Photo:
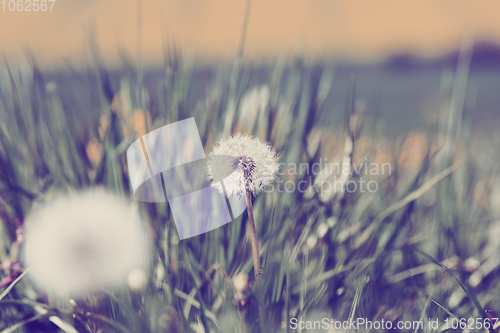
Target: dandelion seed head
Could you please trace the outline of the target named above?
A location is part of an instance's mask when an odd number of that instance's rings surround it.
[[[60,197],[33,212],[27,221],[25,257],[26,265],[30,267],[30,275],[37,287],[56,294],[68,294],[77,296],[97,289],[125,284],[131,271],[144,268],[148,256],[146,232],[137,210],[126,201],[106,193],[88,192],[65,197]]]
[[[252,195],[256,195],[276,180],[279,169],[278,155],[268,143],[262,143],[258,138],[244,134],[237,134],[226,139],[218,141],[213,150],[209,154],[209,160],[207,168],[208,174],[213,181],[212,186],[228,196],[232,196],[236,195],[240,197],[248,190]],[[229,168],[231,172],[229,176],[223,178],[224,190],[221,184],[222,179],[218,179],[217,174]],[[231,156],[230,160],[226,158],[210,159],[214,156]]]

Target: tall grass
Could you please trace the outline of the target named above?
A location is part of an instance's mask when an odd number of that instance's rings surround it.
[[[29,272],[22,280],[15,280],[26,267],[16,269],[23,240],[16,236],[31,208],[51,198],[54,194],[101,187],[134,200],[129,182],[125,152],[131,142],[148,131],[179,120],[194,116],[207,153],[222,134],[244,131],[270,142],[279,152],[284,165],[282,180],[307,183],[308,191],[275,191],[259,196],[254,203],[256,230],[260,242],[263,286],[270,332],[291,332],[290,319],[308,320],[362,318],[373,320],[424,320],[424,331],[429,332],[428,319],[463,318],[484,318],[483,309],[497,309],[500,304],[495,296],[500,287],[497,277],[499,262],[482,269],[497,254],[488,245],[487,232],[493,218],[476,192],[479,181],[496,176],[495,170],[485,170],[467,147],[470,132],[460,110],[467,87],[467,64],[459,63],[452,95],[444,87],[441,93],[445,112],[436,129],[426,129],[429,140],[424,143],[409,135],[405,140],[388,143],[383,132],[366,133],[363,114],[356,105],[356,82],[352,81],[346,105],[345,128],[326,128],[318,123],[319,116],[333,107],[325,104],[334,73],[321,64],[309,64],[300,59],[279,58],[268,69],[268,80],[261,93],[251,95],[255,87],[245,86],[245,73],[251,74],[252,67],[241,64],[242,77],[236,86],[226,64],[214,65],[202,100],[192,100],[193,70],[175,50],[168,54],[161,75],[142,75],[124,67],[115,78],[101,66],[97,66],[93,75],[77,74],[89,81],[83,87],[77,78],[71,79],[72,92],[59,86],[62,81],[40,70],[33,59],[28,70],[5,63],[6,80],[0,85],[0,202],[0,257],[2,286],[0,325],[1,332],[45,332],[66,331],[91,332],[96,323],[107,332],[258,332],[258,303],[252,288],[255,280],[250,277],[246,302],[236,304],[232,280],[239,273],[250,275],[253,264],[246,214],[217,230],[180,242],[167,204],[137,202],[151,228],[154,253],[147,289],[140,292],[129,290],[102,290],[93,302],[83,300],[70,307],[49,302],[43,293],[34,289],[29,282]],[[310,167],[327,157],[331,161],[351,163],[391,163],[391,173],[376,176],[379,186],[376,192],[315,192],[333,174],[287,173],[289,163],[305,163]],[[406,147],[414,139],[425,152],[420,158]],[[367,176],[362,169],[342,179],[357,181]],[[227,117],[227,110],[234,110],[234,121]],[[406,163],[408,158],[416,158],[411,167]],[[373,150],[386,142],[384,149]]]

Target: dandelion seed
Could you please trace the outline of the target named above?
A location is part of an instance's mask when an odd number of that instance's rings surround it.
[[[61,197],[34,212],[27,220],[26,247],[26,265],[31,267],[30,275],[37,286],[50,293],[77,296],[103,288],[121,284],[125,285],[131,271],[144,268],[148,253],[145,229],[137,211],[123,200],[105,193],[85,193],[66,197]]]
[[[209,177],[213,180],[212,186],[224,194],[220,181],[223,180],[227,196],[239,195],[240,199],[247,189],[254,196],[255,196],[276,180],[279,167],[277,154],[269,144],[261,142],[258,138],[244,134],[238,134],[217,142],[213,150],[209,155],[208,170]],[[220,170],[228,170],[233,172],[227,177],[217,177],[221,175],[227,176]],[[218,156],[231,157],[229,158],[212,158]]]

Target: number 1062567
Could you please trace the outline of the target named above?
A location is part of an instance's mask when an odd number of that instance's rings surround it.
[[[36,12],[39,11],[45,12],[46,11],[52,11],[54,5],[57,0],[1,0],[0,5],[0,10],[7,11],[23,11],[27,12],[32,11]]]

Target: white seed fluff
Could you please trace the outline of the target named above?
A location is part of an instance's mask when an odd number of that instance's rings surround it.
[[[123,199],[104,193],[89,192],[81,194],[60,197],[33,212],[27,221],[25,257],[26,263],[30,270],[30,276],[36,285],[48,292],[57,294],[78,296],[88,292],[111,286],[125,285],[130,272],[144,267],[148,256],[146,231],[137,210]]]
[[[240,197],[245,194],[246,189],[254,196],[266,188],[277,179],[279,169],[278,156],[269,143],[262,143],[258,138],[244,134],[237,134],[226,139],[218,141],[212,151],[208,154],[209,158],[207,169],[210,179],[215,179],[214,174],[219,170],[227,170],[229,166],[233,172],[223,180],[227,196],[232,196],[237,195]],[[212,186],[224,194],[220,181],[213,181]],[[234,159],[210,159],[214,156],[229,156]]]

